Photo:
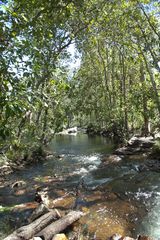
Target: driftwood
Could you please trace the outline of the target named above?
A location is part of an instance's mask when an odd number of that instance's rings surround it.
[[[57,210],[52,210],[39,218],[33,222],[28,225],[22,227],[13,232],[13,233],[4,239],[5,240],[15,240],[30,239],[43,229],[54,220],[55,220],[55,218],[59,217]]]
[[[48,240],[52,239],[53,236],[58,233],[61,232],[74,222],[84,215],[84,213],[80,211],[71,211],[71,212],[57,221],[53,223],[52,223],[46,227],[41,231],[37,234],[35,235],[41,237],[46,240]]]
[[[36,219],[50,211],[46,205],[42,203],[40,203],[38,207],[34,210],[31,216],[29,217],[28,222],[30,223],[34,221]]]

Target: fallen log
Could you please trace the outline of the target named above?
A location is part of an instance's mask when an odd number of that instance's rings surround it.
[[[59,217],[57,210],[52,210],[34,221],[28,225],[21,227],[15,231],[3,240],[15,240],[30,239],[43,229],[54,220]]]
[[[84,213],[80,211],[72,211],[65,216],[53,223],[52,223],[46,227],[41,231],[37,234],[35,235],[42,238],[46,240],[48,240],[52,239],[53,236],[58,233],[61,232],[74,222],[78,220],[78,219],[84,215]]]
[[[31,223],[32,222],[41,216],[45,214],[50,211],[46,206],[45,204],[41,203],[40,203],[38,207],[34,210],[31,216],[29,217],[28,222]]]

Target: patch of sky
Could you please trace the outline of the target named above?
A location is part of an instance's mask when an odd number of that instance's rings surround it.
[[[79,68],[81,63],[81,55],[76,48],[76,46],[73,42],[72,44],[70,44],[66,50],[67,52],[68,57],[64,60],[63,60],[62,64],[66,67],[68,68],[68,78],[70,79]]]

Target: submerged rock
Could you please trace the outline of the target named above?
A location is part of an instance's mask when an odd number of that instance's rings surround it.
[[[122,156],[117,155],[113,154],[114,155],[110,155],[106,157],[103,159],[102,158],[102,162],[106,165],[107,164],[113,163],[116,163],[122,160]]]
[[[110,154],[112,155],[109,155],[102,159],[102,161],[99,167],[102,168],[108,165],[117,164],[122,160],[124,156],[114,154]]]
[[[15,189],[22,188],[26,186],[26,182],[24,181],[18,181],[14,182],[11,186],[11,188]]]

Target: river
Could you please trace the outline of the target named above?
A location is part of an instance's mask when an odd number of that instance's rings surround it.
[[[0,192],[0,239],[21,225],[27,223],[27,219],[34,207],[34,196],[36,187],[48,188],[50,197],[53,198],[59,197],[59,194],[63,194],[67,191],[74,191],[78,184],[83,181],[84,189],[81,185],[80,194],[76,200],[77,208],[84,208],[88,213],[81,221],[82,231],[87,235],[101,239],[105,239],[115,233],[136,237],[139,233],[151,236],[156,239],[160,238],[160,177],[159,173],[150,171],[144,172],[137,171],[137,166],[139,166],[143,160],[143,156],[138,156],[130,157],[121,160],[116,163],[112,163],[105,166],[101,166],[101,161],[107,154],[111,154],[114,150],[115,146],[108,139],[98,136],[89,136],[85,134],[77,134],[76,136],[72,135],[57,135],[50,144],[50,150],[60,157],[52,157],[45,162],[36,164],[28,167],[26,169],[7,176],[4,181],[1,181]],[[19,180],[24,181],[27,185],[23,188],[15,192],[11,187],[14,182]]]

